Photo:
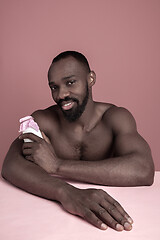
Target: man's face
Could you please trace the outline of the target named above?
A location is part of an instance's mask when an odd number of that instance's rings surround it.
[[[88,102],[89,92],[87,81],[88,72],[86,70],[82,64],[74,58],[72,57],[68,57],[53,64],[50,69],[49,72],[49,85],[51,89],[53,98],[62,111],[64,116],[68,121],[72,122],[76,120],[81,116],[85,109],[87,102]]]

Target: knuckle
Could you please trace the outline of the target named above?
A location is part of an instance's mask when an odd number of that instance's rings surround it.
[[[115,200],[114,199],[113,205],[116,207],[120,207],[121,205]]]
[[[88,211],[85,211],[83,216],[84,218],[84,219],[88,220],[92,218],[92,212]]]
[[[98,189],[98,193],[101,195],[105,194],[104,193],[104,190],[100,189]]]
[[[98,227],[100,228],[102,223],[102,221],[100,219],[96,218],[93,220],[93,224]]]
[[[26,144],[24,143],[23,142],[22,149],[25,149],[26,148]]]
[[[93,198],[97,197],[97,195],[98,195],[96,190],[94,190],[92,191],[90,196]]]
[[[102,223],[102,222],[99,218],[94,215],[95,214],[90,211],[86,211],[84,214],[84,216],[83,216],[85,220],[86,220],[97,227],[100,227]]]
[[[99,225],[99,227],[102,223],[103,222],[99,219],[97,217],[95,221],[96,225]]]
[[[113,213],[116,209],[116,207],[111,205],[108,207],[108,212],[111,213]]]
[[[116,220],[123,225],[126,224],[124,223],[128,221],[122,216],[123,217],[120,217]]]
[[[92,197],[95,198],[101,198],[104,192],[102,189],[94,189],[91,194]]]
[[[23,149],[22,152],[24,155],[28,152],[27,151],[26,149]]]
[[[93,194],[92,192],[91,199],[94,201],[97,199],[98,195],[95,191]]]
[[[106,210],[104,209],[100,209],[99,212],[100,217],[101,216],[105,214],[106,212]]]
[[[123,218],[119,218],[118,221],[120,223],[123,225],[124,222],[127,220],[123,221],[125,220]]]
[[[27,153],[25,149],[23,152],[23,155],[27,155]]]

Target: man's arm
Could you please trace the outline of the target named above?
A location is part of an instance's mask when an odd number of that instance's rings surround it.
[[[136,153],[131,153],[120,157],[109,158],[104,160],[96,161],[73,161],[69,160],[65,161],[61,161],[56,173],[62,176],[67,177],[71,179],[93,183],[98,184],[112,186],[135,186],[152,185],[154,175],[154,171],[147,169],[149,167],[143,164],[142,160],[146,158]]]
[[[7,154],[3,164],[2,172],[2,176],[11,183],[16,186],[28,192],[39,196],[47,199],[59,201],[63,206],[66,210],[72,214],[80,216],[95,226],[103,230],[107,229],[107,225],[118,231],[127,230],[131,230],[133,221],[120,205],[120,204],[105,192],[103,190],[91,189],[79,189],[72,186],[60,179],[51,176],[44,170],[39,166],[32,162],[25,159],[22,153],[22,145],[24,144],[22,140],[16,139],[12,144]],[[42,149],[45,150],[47,154],[46,147],[48,144],[45,140],[41,139],[40,145]],[[34,146],[37,144],[33,142]]]
[[[102,160],[96,161],[85,161],[63,160],[59,159],[54,170],[50,169],[50,173],[54,173],[71,179],[89,182],[98,184],[114,186],[131,186],[150,185],[153,183],[154,175],[154,166],[149,146],[145,140],[138,134],[135,121],[132,115],[131,115],[125,108],[115,108],[111,109],[111,111],[107,113],[106,118],[106,124],[110,125],[114,135],[114,157]]]
[[[2,175],[3,177],[14,185],[26,191],[39,196],[43,197],[47,199],[55,200],[59,201],[61,190],[64,186],[68,184],[59,179],[54,177],[54,178],[47,174],[46,171],[34,163],[26,160],[23,156],[22,153],[22,147],[23,141],[17,138],[12,144],[7,154],[3,164],[2,171]]]

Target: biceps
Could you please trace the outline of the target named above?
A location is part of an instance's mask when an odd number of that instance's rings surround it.
[[[136,132],[134,133],[133,133],[121,135],[116,136],[114,144],[114,156],[118,157],[119,156],[128,155],[126,154],[136,153],[140,154],[145,155],[151,152],[149,146],[145,140]]]

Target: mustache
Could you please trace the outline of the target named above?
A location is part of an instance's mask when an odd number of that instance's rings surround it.
[[[75,98],[65,97],[64,99],[60,99],[57,103],[60,107],[64,101],[73,101],[79,103],[79,101]]]

